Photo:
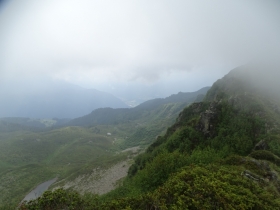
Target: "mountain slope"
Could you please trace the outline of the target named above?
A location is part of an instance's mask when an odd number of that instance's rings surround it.
[[[108,126],[108,133],[115,129],[124,131],[126,136],[121,140],[120,147],[125,148],[142,145],[144,146],[148,145],[159,135],[163,134],[168,126],[175,122],[176,117],[183,108],[197,100],[201,100],[209,88],[205,87],[195,92],[183,93],[175,94],[163,99],[155,99],[145,102],[134,108],[120,109],[104,108],[95,110],[91,113],[82,117],[71,120],[65,125],[76,126],[81,126],[94,127],[98,130],[100,126]]]
[[[160,150],[161,146],[169,151],[174,151],[178,149],[190,153],[197,148],[205,148],[209,147],[216,150],[223,151],[226,155],[231,154],[248,155],[259,141],[264,140],[268,144],[276,144],[277,137],[280,132],[278,123],[280,118],[280,114],[277,108],[280,102],[269,96],[261,94],[260,90],[253,89],[250,83],[244,83],[244,76],[239,68],[232,71],[222,79],[218,80],[207,93],[204,102],[199,103],[195,103],[185,109],[180,114],[175,124],[167,130],[166,136],[160,138],[147,149],[147,155],[153,153],[157,154],[156,150]],[[270,150],[278,153],[274,147],[271,147]]]
[[[71,120],[67,125],[82,126],[86,126],[98,124],[113,124],[127,122],[132,120],[136,120],[144,117],[146,111],[153,111],[159,108],[160,106],[168,104],[181,103],[185,106],[190,103],[194,102],[197,98],[197,97],[201,95],[205,95],[209,88],[210,87],[205,87],[195,92],[181,93],[175,94],[163,99],[156,99],[150,100],[141,104],[136,107],[132,108],[121,109],[103,108],[92,111],[90,114]]]
[[[50,120],[42,119],[18,118],[0,118],[0,177],[2,196],[0,196],[0,204],[10,202],[14,205],[18,202],[33,188],[38,184],[58,176],[58,182],[57,186],[70,186],[83,192],[91,190],[94,192],[107,192],[103,188],[107,185],[98,183],[104,180],[108,181],[108,177],[116,178],[117,171],[113,174],[108,171],[110,168],[114,169],[119,168],[120,171],[126,174],[132,158],[135,152],[144,148],[148,145],[169,126],[173,123],[178,113],[186,106],[197,99],[201,98],[201,94],[206,94],[208,87],[194,93],[181,93],[173,95],[165,99],[157,99],[148,103],[133,109],[113,109],[109,108],[99,109],[104,111],[109,110],[117,113],[118,118],[112,119],[107,112],[107,117],[108,124],[100,122],[93,124],[82,124],[86,126],[54,126],[62,120],[54,119]],[[118,110],[122,110],[132,111],[130,115],[126,115]],[[78,188],[76,180],[83,181]],[[97,109],[95,112],[99,113],[101,120],[106,117],[101,115]],[[85,183],[89,178],[91,181],[91,185]],[[9,181],[10,176],[14,181],[12,185]],[[115,187],[111,184],[107,184],[111,189]],[[105,176],[106,173],[109,176],[100,178],[98,176]],[[97,186],[98,189],[92,189]],[[13,199],[9,198],[11,195]]]
[[[248,72],[243,73],[240,69],[236,69],[214,84],[208,92],[204,102],[195,103],[187,107],[181,112],[174,125],[169,128],[164,136],[160,136],[144,153],[138,156],[130,169],[128,178],[124,181],[122,186],[104,197],[86,200],[86,198],[77,196],[77,198],[85,208],[93,209],[278,209],[280,205],[280,183],[279,179],[280,167],[280,137],[279,124],[280,114],[277,108],[279,100],[271,94],[265,94],[270,89],[247,80],[246,76],[255,77]],[[34,201],[30,206],[41,206]],[[45,194],[45,201],[52,194]],[[58,204],[52,203],[48,207],[53,207]],[[278,90],[276,86],[272,86],[273,91]],[[55,199],[59,199],[58,195]]]

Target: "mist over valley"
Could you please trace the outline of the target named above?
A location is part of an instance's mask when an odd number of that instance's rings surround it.
[[[276,1],[248,0],[213,1],[197,0],[111,1],[70,0],[29,1],[5,0],[0,3],[0,210],[59,209],[103,210],[126,209],[279,209],[280,203],[280,55],[280,4]]]

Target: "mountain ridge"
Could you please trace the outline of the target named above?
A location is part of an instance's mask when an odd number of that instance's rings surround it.
[[[118,109],[106,108],[101,108],[93,111],[89,114],[72,120],[66,125],[84,126],[86,125],[103,124],[111,124],[123,122],[126,122],[130,120],[134,120],[140,117],[145,110],[152,110],[162,105],[170,103],[185,103],[185,107],[189,103],[195,101],[199,95],[204,95],[209,89],[209,87],[204,87],[199,90],[194,92],[190,92],[174,94],[168,97],[164,98],[155,99],[149,100],[135,107],[131,108],[122,108]],[[104,119],[109,116],[108,120]]]
[[[40,118],[46,118],[50,119],[55,118],[73,118],[85,115],[95,109],[102,107],[122,108],[128,107],[125,103],[116,97],[109,93],[108,93],[93,89],[86,89],[72,84],[55,81],[48,81],[41,84],[35,84],[32,86],[25,84],[22,85],[22,89],[19,91],[14,89],[14,84],[9,84],[5,86],[0,93],[2,100],[2,108],[0,111],[0,117],[17,117]],[[9,91],[3,91],[5,90],[11,90]],[[18,87],[20,84],[17,84]]]

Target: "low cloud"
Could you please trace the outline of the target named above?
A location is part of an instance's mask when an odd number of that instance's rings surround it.
[[[41,76],[45,75],[72,81],[79,75],[81,84],[90,78],[94,81],[107,81],[118,80],[123,81],[140,80],[144,82],[154,82],[162,78],[164,74],[170,74],[183,71],[192,72],[196,69],[207,69],[204,74],[211,74],[212,67],[224,65],[223,74],[227,73],[229,66],[234,66],[255,60],[270,58],[280,53],[280,46],[279,39],[280,35],[279,24],[279,5],[276,1],[240,0],[233,0],[229,1],[219,0],[210,1],[204,0],[187,1],[183,0],[174,1],[160,0],[149,1],[109,0],[100,1],[80,0],[43,1],[31,0],[21,1],[11,0],[3,4],[0,13],[0,78],[4,78]]]

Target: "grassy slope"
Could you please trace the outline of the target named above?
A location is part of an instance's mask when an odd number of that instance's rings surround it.
[[[10,202],[15,203],[19,202],[24,196],[28,192],[38,184],[46,180],[56,177],[66,180],[73,179],[81,174],[87,173],[91,171],[93,167],[101,166],[106,167],[127,157],[123,154],[116,155],[116,152],[129,147],[140,146],[146,147],[155,139],[157,135],[163,135],[166,128],[174,122],[177,115],[186,105],[186,104],[195,100],[198,94],[206,93],[207,87],[196,93],[192,93],[186,94],[182,93],[171,96],[165,99],[157,99],[144,103],[138,107],[129,115],[123,113],[131,110],[127,109],[103,109],[106,113],[101,113],[100,120],[107,120],[107,123],[92,123],[92,118],[84,117],[82,120],[84,127],[73,126],[69,127],[63,127],[56,129],[44,129],[43,126],[49,121],[43,122],[26,118],[5,118],[0,121],[0,182],[2,182],[2,195],[0,199],[0,203]],[[111,132],[111,136],[106,134]]]
[[[90,128],[70,127],[66,127],[60,129],[43,132],[34,132],[28,131],[4,133],[2,132],[0,144],[0,174],[1,190],[0,203],[17,203],[34,187],[38,184],[44,181],[58,176],[60,180],[76,173],[84,168],[89,166],[93,167],[101,164],[115,155],[113,148],[113,137],[106,135],[105,129],[101,130],[99,134],[95,134]]]
[[[155,99],[144,103],[134,108],[128,109],[112,109],[108,108],[95,110],[90,114],[73,120],[68,123],[70,125],[81,126],[94,127],[98,130],[102,125],[106,125],[112,127],[116,130],[121,131],[121,130],[125,133],[126,137],[123,141],[118,141],[119,147],[123,149],[130,147],[142,145],[141,146],[145,147],[153,142],[156,136],[164,134],[165,130],[173,123],[175,122],[176,117],[182,109],[196,100],[198,96],[206,92],[209,88],[203,88],[202,90],[192,93],[181,93],[162,99]]]

